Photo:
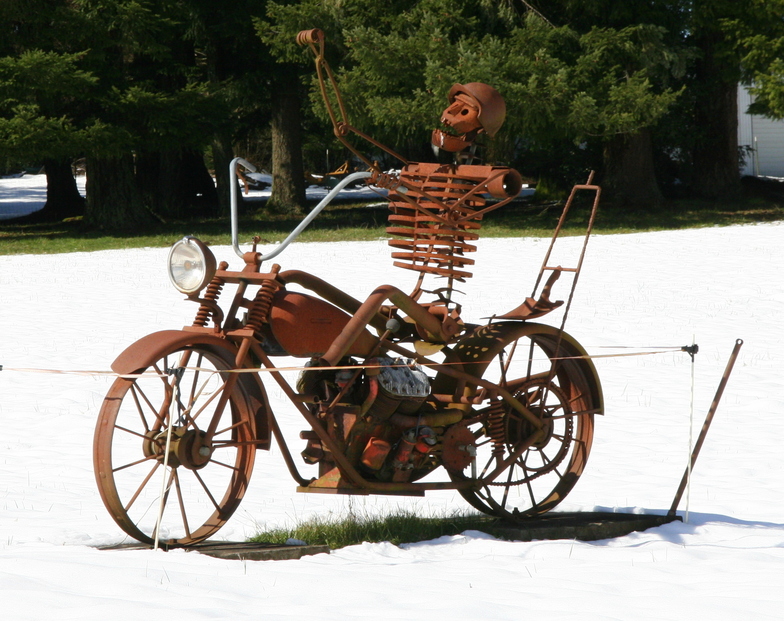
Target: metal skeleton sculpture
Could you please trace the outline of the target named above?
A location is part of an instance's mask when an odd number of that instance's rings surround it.
[[[500,94],[480,82],[454,86],[432,143],[455,154],[454,164],[411,163],[351,126],[323,52],[324,34],[314,29],[300,33],[297,40],[314,51],[320,84],[336,134],[370,169],[346,177],[273,252],[241,251],[238,240],[236,184],[232,184],[232,240],[244,267],[234,272],[201,242],[188,236],[173,246],[168,258],[171,282],[199,306],[192,326],[147,335],[126,349],[111,366],[118,376],[102,404],[94,440],[95,475],[103,501],[120,528],[139,541],[188,546],[211,536],[230,518],[245,494],[258,450],[269,450],[273,437],[301,492],[422,495],[429,490],[456,490],[475,508],[492,515],[513,519],[545,513],[565,498],[583,471],[591,449],[595,416],[604,410],[599,378],[583,347],[563,330],[601,192],[591,181],[572,190],[531,293],[518,307],[481,325],[464,322],[452,285],[467,279],[483,215],[512,201],[521,191],[521,178],[515,170],[476,163],[474,140],[479,133],[495,134],[503,122],[506,108]],[[273,264],[263,272],[261,266],[282,252],[344,186],[360,179],[389,189],[389,230],[395,265],[419,273],[412,293],[384,284],[362,302],[314,275]],[[577,265],[571,269],[547,264],[575,194],[579,189],[595,191],[593,210]],[[301,474],[270,406],[265,385],[274,381],[305,421],[303,461],[318,471],[312,476]],[[401,160],[400,173],[384,174],[347,141],[352,132]],[[551,288],[564,271],[574,276],[559,328],[532,321],[564,303],[551,301]],[[273,361],[278,355],[306,359],[293,386]],[[442,285],[429,292],[423,286],[425,277],[441,278]],[[237,157],[231,164],[231,174],[253,165]],[[327,86],[332,88],[338,111],[333,109]],[[288,289],[295,284],[308,294]],[[222,292],[233,285],[233,296]]]

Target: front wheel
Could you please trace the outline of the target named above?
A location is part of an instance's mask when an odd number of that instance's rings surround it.
[[[469,363],[464,367],[467,372],[502,387],[539,420],[544,431],[531,443],[535,429],[533,424],[507,401],[491,391],[485,391],[486,397],[463,422],[463,432],[454,431],[456,437],[473,441],[475,456],[471,463],[449,470],[453,481],[478,481],[475,487],[459,491],[472,506],[483,512],[500,517],[515,518],[539,515],[555,507],[571,491],[584,469],[590,453],[594,431],[594,415],[603,412],[601,390],[596,372],[582,347],[567,334],[545,325],[510,323],[498,323],[483,327],[456,349],[456,353]],[[500,468],[517,452],[521,453],[492,481],[482,484],[481,479]],[[469,393],[481,396],[482,390],[468,385]],[[517,450],[525,443],[531,444],[521,452]]]
[[[118,525],[130,536],[144,543],[154,543],[162,500],[164,506],[156,539],[169,545],[189,545],[207,538],[223,526],[238,506],[246,490],[253,466],[256,448],[254,414],[259,405],[251,383],[240,374],[228,373],[234,364],[233,353],[226,348],[201,344],[174,348],[147,367],[138,370],[134,375],[147,371],[147,376],[116,379],[104,400],[98,419],[94,441],[94,465],[99,490],[105,505]],[[179,368],[182,376],[168,373]]]

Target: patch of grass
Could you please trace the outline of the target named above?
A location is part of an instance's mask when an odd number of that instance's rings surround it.
[[[146,229],[130,231],[108,231],[91,229],[78,220],[56,223],[26,224],[0,223],[0,255],[15,254],[46,254],[146,247],[167,247],[184,235],[194,235],[213,246],[230,244],[230,223],[228,217],[161,223]],[[718,226],[784,220],[784,201],[751,196],[728,202],[678,200],[656,210],[619,208],[610,204],[601,204],[594,228],[595,234],[614,234]],[[324,241],[365,241],[387,237],[385,230],[388,211],[385,202],[333,204],[324,210],[299,238],[301,242]],[[480,234],[484,237],[547,237],[551,235],[561,213],[563,203],[558,201],[536,202],[516,201],[484,217]],[[240,242],[244,247],[257,234],[265,244],[282,241],[301,221],[301,217],[268,213],[262,208],[255,212],[243,215],[240,220]],[[563,230],[563,235],[582,235],[590,212],[590,203],[576,201]]]
[[[226,218],[204,218],[185,221],[172,221],[130,231],[108,231],[88,227],[78,219],[63,222],[22,224],[0,222],[0,255],[15,254],[45,254],[150,247],[167,247],[185,235],[193,235],[212,245],[227,245],[231,243],[230,220]],[[387,212],[385,204],[334,205],[325,209],[297,240],[299,241],[356,241],[377,239],[384,236]],[[258,235],[262,244],[280,242],[300,223],[303,217],[267,213],[262,211],[242,215],[239,224],[239,240],[242,245],[250,244],[253,237]]]
[[[290,539],[300,540],[312,545],[328,545],[332,550],[365,542],[380,542],[387,541],[396,545],[433,539],[443,536],[453,536],[468,530],[476,530],[490,534],[502,524],[500,520],[479,514],[456,513],[452,515],[439,517],[420,517],[409,511],[401,510],[389,515],[377,517],[359,515],[353,510],[344,518],[316,517],[301,523],[291,529],[281,528],[263,531],[250,539],[251,541],[283,545]]]

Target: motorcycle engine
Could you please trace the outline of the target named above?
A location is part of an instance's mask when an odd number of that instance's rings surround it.
[[[405,481],[411,479],[414,470],[425,468],[431,469],[437,465],[438,432],[425,423],[424,416],[434,411],[432,406],[426,402],[431,390],[430,379],[414,359],[379,356],[360,366],[351,358],[341,362],[342,369],[334,371],[303,370],[297,385],[300,392],[315,391],[316,397],[310,407],[312,412],[322,420],[331,437],[355,466],[373,478],[389,481]],[[308,440],[308,446],[302,454],[307,463],[319,463],[321,476],[334,467],[334,461],[314,432],[303,432],[302,437]]]

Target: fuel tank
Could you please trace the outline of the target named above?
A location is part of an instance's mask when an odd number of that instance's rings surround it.
[[[323,355],[333,342],[341,333],[351,318],[348,314],[335,306],[319,298],[302,293],[280,290],[274,295],[269,316],[269,323],[274,337],[285,351],[290,355],[300,357],[311,357]],[[377,341],[367,329],[363,329],[347,353],[354,356],[366,356],[370,354]]]

